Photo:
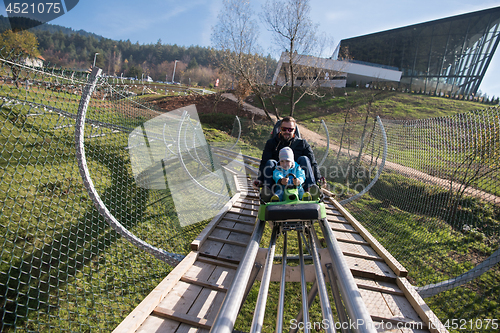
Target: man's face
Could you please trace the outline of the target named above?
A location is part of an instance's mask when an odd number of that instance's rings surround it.
[[[282,122],[281,127],[281,131],[282,135],[285,140],[289,140],[293,137],[295,129],[296,124],[293,122]]]

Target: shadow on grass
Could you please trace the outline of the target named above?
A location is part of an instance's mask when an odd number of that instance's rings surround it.
[[[458,231],[463,231],[468,228],[474,228],[489,237],[498,237],[500,234],[500,207],[486,203],[476,198],[468,197],[458,198],[453,194],[448,191],[438,187],[411,180],[399,175],[391,173],[386,173],[379,180],[370,191],[370,195],[380,201],[384,207],[394,206],[406,212],[423,216],[441,219],[454,229]]]
[[[93,206],[89,206],[89,210],[79,219],[77,224],[73,225],[62,233],[55,235],[50,243],[37,250],[33,254],[10,263],[10,268],[7,274],[3,274],[0,278],[0,295],[7,295],[0,313],[2,320],[2,332],[9,327],[18,326],[26,320],[29,311],[49,311],[56,310],[57,306],[49,305],[50,293],[56,293],[61,286],[68,283],[85,266],[96,256],[105,251],[121,237],[111,229]],[[142,221],[148,198],[148,190],[137,188],[134,184],[134,178],[128,173],[124,158],[115,152],[110,151],[110,147],[104,147],[96,145],[87,145],[86,151],[88,158],[102,163],[109,169],[112,185],[104,190],[101,197],[114,216],[128,229],[132,228]]]

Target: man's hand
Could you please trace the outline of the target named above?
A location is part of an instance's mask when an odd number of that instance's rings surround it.
[[[263,184],[260,180],[256,179],[253,182],[253,187],[257,189],[263,186]]]
[[[320,188],[322,188],[326,186],[326,179],[323,177],[322,177],[318,179],[317,183]]]

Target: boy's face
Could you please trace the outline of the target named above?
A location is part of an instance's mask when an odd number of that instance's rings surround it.
[[[291,169],[293,166],[293,162],[291,161],[285,160],[281,160],[280,162],[280,166],[285,170]]]

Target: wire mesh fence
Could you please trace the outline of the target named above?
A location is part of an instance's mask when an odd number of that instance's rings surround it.
[[[500,222],[500,134],[499,108],[491,108],[454,116],[431,119],[408,121],[383,120],[388,142],[387,158],[380,178],[369,191],[358,200],[352,201],[345,205],[353,214],[409,271],[409,279],[451,331],[460,329],[459,323],[468,331],[495,331],[492,326],[478,325],[500,317],[499,303],[500,269],[498,262],[500,258],[499,244]],[[334,146],[332,154],[339,157],[334,165],[345,171],[329,178],[331,187],[344,189],[338,192],[340,202],[352,196],[365,186],[364,177],[355,173],[346,172],[357,165],[357,156],[361,156],[362,164],[381,156],[382,147],[369,149],[370,143],[361,148],[367,127],[365,123],[329,124],[330,134]],[[375,146],[379,145],[379,141],[371,141]]]
[[[89,73],[68,71],[48,67],[36,68],[25,66],[24,58],[5,54],[0,61],[1,173],[0,191],[2,247],[0,277],[0,331],[18,330],[23,331],[110,331],[171,271],[171,266],[134,246],[108,225],[89,198],[79,171],[75,149],[75,127],[81,97],[89,78]],[[131,158],[142,159],[149,156],[131,155],[130,151],[146,143],[149,147],[154,144],[155,127],[148,127],[148,121],[165,113],[141,100],[124,84],[117,90],[102,77],[97,83],[88,108],[83,135],[87,168],[100,199],[126,231],[153,246],[181,256],[188,253],[190,242],[197,236],[212,215],[208,214],[189,219],[197,200],[191,195],[191,209],[184,207],[188,214],[176,211],[171,186],[153,187],[140,182],[144,170],[134,168]],[[230,182],[222,189],[220,178],[210,176],[208,171],[217,171],[217,160],[211,157],[207,145],[200,136],[199,123],[185,115],[182,130],[172,131],[182,136],[183,147],[177,147],[178,137],[165,144],[166,136],[161,136],[162,146],[182,150],[183,171],[187,170],[206,183],[217,182],[219,196],[228,197],[234,186]],[[215,201],[204,196],[212,210],[219,210],[221,199]],[[183,115],[170,115],[178,124]],[[179,216],[188,216],[184,225]]]

